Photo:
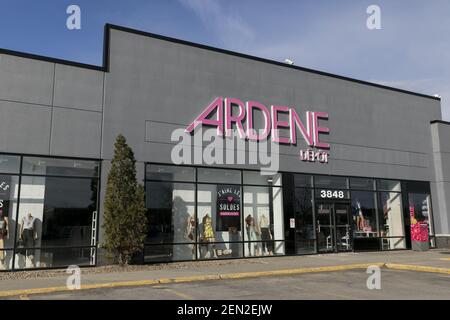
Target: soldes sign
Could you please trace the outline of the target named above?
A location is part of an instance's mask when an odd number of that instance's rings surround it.
[[[319,140],[320,133],[329,133],[330,129],[319,125],[319,119],[328,120],[328,113],[322,112],[306,111],[303,121],[293,106],[272,105],[270,109],[261,103],[254,101],[250,101],[244,102],[235,98],[229,98],[217,97],[204,110],[184,131],[191,133],[200,125],[204,125],[217,127],[217,134],[220,136],[230,136],[234,123],[241,139],[245,139],[259,141],[270,138],[275,142],[283,144],[296,144],[298,131],[308,146],[323,149],[329,149],[330,145]],[[253,119],[256,112],[260,113],[263,120],[263,124],[261,128],[255,128]],[[289,133],[289,137],[283,137],[279,135],[279,130],[286,129]],[[287,121],[278,119],[283,114],[287,115]],[[237,113],[232,111],[237,109]]]

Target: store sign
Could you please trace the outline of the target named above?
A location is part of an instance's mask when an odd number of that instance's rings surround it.
[[[240,231],[241,201],[241,191],[239,186],[231,185],[217,185],[217,216],[216,231],[231,231],[228,229],[233,228],[237,231]]]
[[[272,105],[270,109],[261,103],[254,101],[250,101],[244,102],[236,98],[222,97],[216,97],[190,125],[186,127],[185,131],[192,134],[196,128],[203,125],[217,127],[217,136],[230,136],[233,130],[233,125],[236,127],[240,138],[255,141],[260,141],[270,139],[274,142],[282,144],[293,145],[297,145],[297,135],[299,134],[308,147],[318,149],[329,149],[331,145],[320,140],[320,134],[328,134],[330,129],[319,125],[319,119],[328,120],[328,113],[313,111],[307,111],[303,119],[299,115],[294,107],[279,105]],[[321,151],[318,155],[310,156],[310,151],[302,151],[301,158],[304,161],[309,161],[313,162],[317,160],[321,163],[328,163],[328,153]],[[255,128],[254,121],[254,113],[259,113],[263,119],[263,125],[259,128]],[[290,133],[288,137],[283,137],[279,135],[279,130],[284,130]],[[281,115],[286,115],[288,120],[280,120]],[[237,113],[232,111],[237,109]]]

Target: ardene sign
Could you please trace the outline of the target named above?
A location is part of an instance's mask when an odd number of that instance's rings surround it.
[[[321,150],[331,148],[328,143],[320,141],[319,134],[328,134],[330,129],[319,125],[319,119],[328,120],[328,113],[324,112],[306,111],[304,120],[302,120],[296,110],[292,107],[281,105],[271,105],[270,110],[264,105],[256,101],[250,101],[244,102],[236,98],[222,97],[217,97],[204,110],[185,130],[188,133],[193,133],[196,128],[203,125],[217,127],[217,136],[231,136],[234,124],[238,132],[240,138],[255,141],[261,141],[266,140],[270,137],[272,141],[280,144],[293,145],[297,145],[297,136],[298,132],[306,144],[310,148],[300,151],[300,160],[310,162],[328,163],[328,152]],[[254,123],[254,116],[255,112],[259,112],[262,116],[263,124],[261,128],[255,128]],[[279,131],[284,130],[289,132],[288,137],[280,136]],[[280,115],[287,115],[287,120],[280,120]],[[232,111],[237,109],[237,113]]]

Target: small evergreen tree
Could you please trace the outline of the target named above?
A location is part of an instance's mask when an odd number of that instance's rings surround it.
[[[114,156],[111,162],[111,168],[108,175],[104,205],[104,222],[103,226],[105,234],[105,240],[103,245],[114,257],[116,262],[123,266],[129,263],[133,254],[142,250],[146,232],[146,213],[144,189],[143,186],[137,183],[134,153],[131,148],[127,145],[124,135],[120,135],[116,138]]]

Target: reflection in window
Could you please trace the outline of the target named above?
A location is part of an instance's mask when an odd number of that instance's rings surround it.
[[[313,213],[312,198],[312,190],[307,189],[295,188],[295,220],[296,232],[295,237],[297,254],[308,253],[315,252],[315,233]]]
[[[146,166],[146,179],[153,180],[170,181],[195,182],[195,168],[189,167],[178,166],[160,165],[155,165],[151,164]]]
[[[344,177],[328,176],[315,176],[314,179],[314,183],[316,188],[333,189],[348,189],[348,179]]]
[[[375,194],[374,192],[358,191],[351,191],[352,206],[353,228],[353,232],[354,238],[372,238],[378,236],[377,220]]]
[[[400,192],[401,190],[401,185],[400,181],[394,180],[377,180],[377,189],[380,190],[394,192]]]
[[[22,180],[19,213],[18,242],[16,252],[16,268],[48,267],[72,264],[87,265],[92,263],[90,250],[40,250],[44,248],[96,245],[92,243],[93,225],[93,218],[96,211],[97,179],[42,177],[30,177],[24,176]]]
[[[156,261],[189,260],[195,259],[195,249],[194,244],[196,236],[195,205],[195,185],[186,183],[154,182],[147,182],[146,186],[147,212],[148,228],[145,244],[159,244],[166,243],[164,247],[149,246],[144,253],[144,258],[145,262]],[[177,243],[181,245],[172,245]]]
[[[0,175],[0,270],[10,269],[12,266],[13,250],[3,250],[6,249],[12,249],[14,246],[14,234],[16,226],[16,215],[19,176]]]
[[[375,185],[373,179],[363,178],[350,178],[350,188],[353,189],[370,190],[374,190]]]
[[[47,158],[33,157],[23,157],[23,165],[22,172],[23,174],[46,175],[69,176],[98,177],[98,169],[99,163],[96,161],[92,161],[73,159]]]
[[[282,206],[282,193],[280,188],[258,187],[244,186],[244,220],[245,228],[244,237],[245,241],[250,241],[245,244],[245,256],[262,256],[278,254],[284,254],[284,246],[275,246],[274,240],[283,240],[282,222],[283,217]]]
[[[404,249],[405,247],[404,230],[403,213],[401,197],[401,193],[379,192],[380,206],[380,235],[382,238],[382,246],[383,250],[396,249]],[[393,237],[399,237],[397,238],[391,238]]]

